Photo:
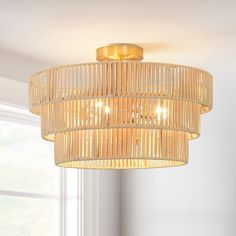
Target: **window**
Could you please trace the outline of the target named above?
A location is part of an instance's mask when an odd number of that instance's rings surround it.
[[[26,111],[1,105],[0,108],[0,213],[0,235],[9,236],[26,236],[30,235],[37,236],[64,236],[68,235],[73,236],[78,236],[81,232],[81,206],[82,172],[72,169],[65,170],[54,165],[53,154],[53,144],[45,141],[40,138],[40,127],[31,124],[39,124],[32,115],[32,118]]]

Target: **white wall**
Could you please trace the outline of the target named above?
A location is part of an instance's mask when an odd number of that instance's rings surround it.
[[[84,228],[84,236],[120,236],[120,175],[120,171],[104,171],[84,170]]]
[[[120,171],[116,170],[112,171],[100,171],[99,180],[99,227],[99,236],[121,236],[120,213],[120,203],[121,205],[120,198]]]

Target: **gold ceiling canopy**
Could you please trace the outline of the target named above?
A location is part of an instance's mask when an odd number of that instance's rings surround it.
[[[196,68],[179,65],[155,63],[140,62],[143,58],[143,49],[136,45],[124,44],[116,44],[103,47],[97,49],[97,57],[98,63],[90,63],[64,66],[48,69],[32,75],[29,82],[29,89],[30,111],[35,114],[41,116],[41,128],[42,138],[54,142],[55,152],[55,163],[59,166],[66,167],[100,169],[121,169],[166,167],[183,165],[188,162],[188,141],[200,136],[200,115],[212,109],[212,76],[207,72]]]

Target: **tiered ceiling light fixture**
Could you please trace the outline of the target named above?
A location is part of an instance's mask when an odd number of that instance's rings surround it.
[[[41,131],[43,139],[54,142],[56,165],[63,167],[100,169],[119,169],[168,167],[188,164],[188,141],[198,137],[200,133],[200,115],[212,109],[212,76],[207,72],[196,68],[179,65],[155,63],[140,62],[143,58],[143,49],[136,45],[124,44],[115,44],[102,47],[97,49],[97,63],[90,63],[64,66],[48,69],[35,74],[30,79],[29,89],[30,107],[30,112],[41,116]]]

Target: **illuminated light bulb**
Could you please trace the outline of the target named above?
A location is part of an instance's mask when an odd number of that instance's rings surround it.
[[[106,106],[105,108],[105,112],[107,115],[110,111],[110,110],[109,106]]]
[[[161,117],[165,120],[167,117],[167,109],[165,108],[161,108],[159,105],[156,109],[156,113],[158,117],[159,120]]]
[[[102,101],[101,100],[97,103],[97,107],[101,108],[103,105]]]
[[[162,109],[159,105],[156,109],[156,113],[159,117],[160,116],[162,112]]]

